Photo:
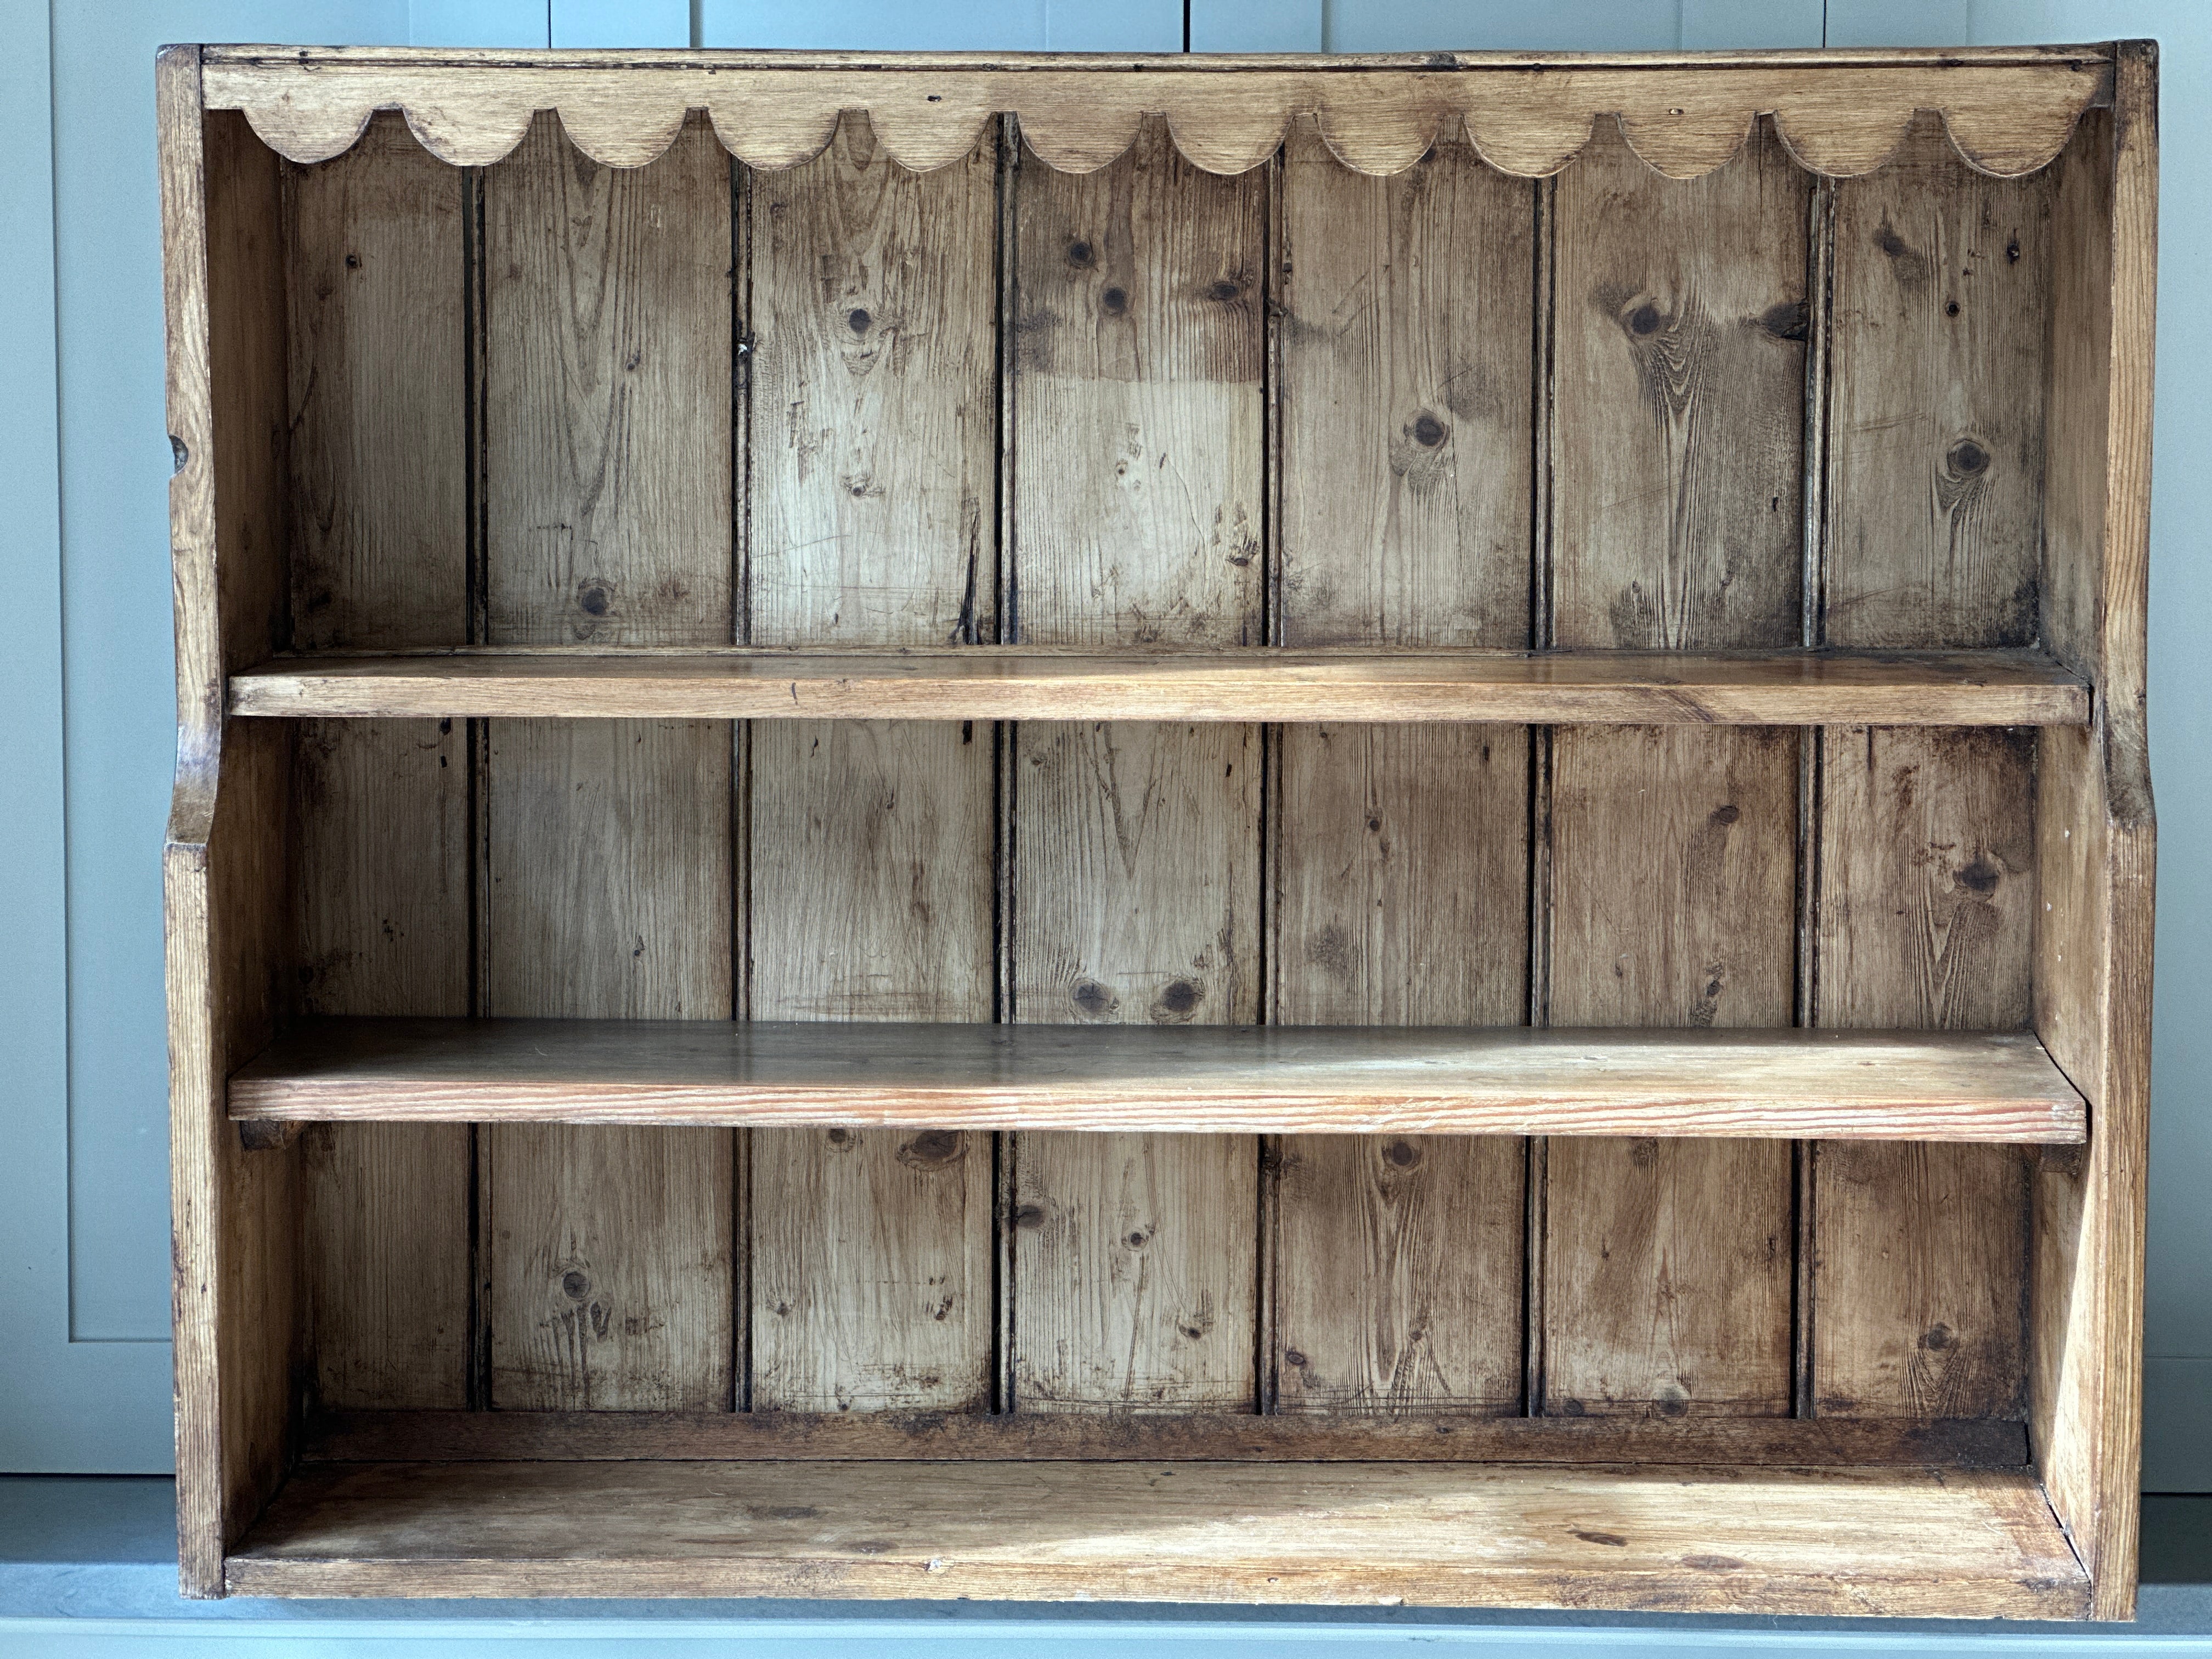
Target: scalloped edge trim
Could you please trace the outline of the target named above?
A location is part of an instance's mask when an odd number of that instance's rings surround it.
[[[1875,171],[1893,154],[1921,112],[1933,112],[1966,165],[1995,178],[2038,172],[2063,151],[2084,110],[2111,100],[2109,63],[2039,62],[1996,65],[1496,68],[1469,71],[1269,70],[1149,72],[1064,68],[1025,70],[660,69],[532,66],[210,64],[204,78],[206,108],[240,110],[264,144],[295,162],[315,164],[350,150],[378,110],[397,109],[429,153],[454,166],[490,166],[512,153],[540,112],[556,114],[571,144],[600,165],[633,169],[664,155],[692,112],[704,112],[730,154],[757,170],[781,171],[817,157],[846,114],[864,113],[888,155],[913,172],[929,172],[967,156],[994,116],[1014,114],[1029,148],[1045,166],[1072,173],[1095,172],[1127,155],[1147,119],[1164,118],[1176,149],[1193,166],[1214,174],[1242,174],[1271,158],[1295,119],[1310,116],[1341,162],[1370,177],[1404,172],[1437,143],[1464,138],[1492,167],[1521,178],[1555,175],[1588,145],[1601,118],[1615,117],[1636,155],[1662,175],[1692,179],[1728,163],[1763,116],[1771,117],[1790,154],[1810,173],[1838,179]]]

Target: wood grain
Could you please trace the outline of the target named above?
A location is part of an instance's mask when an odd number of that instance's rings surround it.
[[[762,644],[881,647],[972,641],[995,629],[995,142],[927,176],[899,167],[855,116],[819,159],[750,185],[753,429],[749,529],[750,640]],[[750,733],[750,1012],[756,1018],[987,1021],[994,1013],[994,747],[988,727],[775,720]],[[988,1135],[922,1130],[767,1131],[753,1137],[752,1403],[756,1410],[988,1409],[993,1385],[993,1146]]]
[[[2054,368],[2054,452],[2064,456],[2052,489],[2055,598],[2049,633],[2063,653],[2101,671],[2103,724],[2095,738],[2044,744],[2039,759],[2038,884],[2047,907],[2037,939],[2035,1020],[2098,1103],[2094,1140],[2080,1167],[2039,1172],[2031,1292],[2031,1423],[2053,1504],[2095,1574],[2095,1615],[2125,1619],[2135,1609],[2142,1395],[2142,1344],[2155,826],[2144,722],[2158,168],[2157,46],[2132,41],[2118,47],[2116,100],[2109,123],[2094,124],[2081,165],[2069,165],[2061,179],[2058,302],[2075,324]]]
[[[2038,651],[1483,652],[1423,646],[1404,650],[1341,647],[1105,653],[981,647],[860,653],[740,650],[689,652],[500,650],[274,659],[229,680],[232,714],[276,717],[592,717],[988,720],[1094,718],[1218,720],[1690,724],[2084,725],[2090,716],[2087,686]],[[1285,624],[1295,629],[1298,597],[1286,598]],[[1314,562],[1353,562],[1349,547]]]
[[[1282,513],[1276,638],[1303,647],[1522,647],[1529,641],[1534,190],[1490,170],[1465,143],[1449,143],[1395,179],[1361,178],[1337,161],[1310,120],[1294,125],[1281,163],[1277,464]],[[1527,1006],[1528,737],[1516,726],[1293,725],[1279,733],[1273,803],[1271,1019],[1284,1025],[1516,1024]],[[1526,1148],[1504,1137],[1298,1136],[1276,1149],[1267,1393],[1279,1412],[1516,1411],[1522,1395]]]
[[[1651,1470],[1391,1464],[812,1464],[799,1504],[787,1471],[761,1465],[499,1463],[318,1465],[302,1471],[228,1566],[236,1593],[453,1595],[815,1593],[933,1598],[965,1596],[1583,1606],[1593,1596],[1655,1609],[1901,1614],[1954,1609],[1990,1616],[2079,1616],[2088,1585],[2028,1472]],[[1163,1540],[1133,1558],[1132,1535]]]
[[[1830,486],[1821,639],[1844,646],[2006,646],[2035,637],[2043,528],[2052,270],[2051,176],[2000,182],[1974,173],[1924,119],[1892,167],[1836,188]],[[2024,734],[1884,732],[1832,727],[1822,733],[1812,1018],[1824,1024],[1996,1029],[2027,1024],[2035,902],[2033,757]],[[1816,1148],[1806,1195],[1813,1250],[1810,1401],[1816,1411],[2015,1414],[2022,1406],[2027,1193],[2024,1164],[2001,1151],[1868,1146]]]
[[[731,641],[729,170],[726,158],[699,125],[652,167],[617,174],[575,155],[551,123],[541,123],[514,159],[486,173],[488,625],[493,644],[724,645]],[[710,722],[493,722],[485,744],[484,1002],[492,1013],[726,1019],[732,1009],[732,745],[728,727]],[[532,1126],[488,1131],[481,1195],[489,1323],[490,1402],[501,1407],[727,1407],[732,1393],[732,1154],[730,1136]]]
[[[846,53],[767,58],[746,52],[543,55],[240,46],[213,49],[210,102],[246,109],[262,138],[295,161],[320,161],[347,148],[374,108],[404,107],[428,144],[447,161],[484,166],[510,152],[536,110],[555,109],[584,152],[606,165],[640,166],[663,153],[690,109],[708,109],[731,149],[755,167],[788,167],[820,152],[843,110],[866,110],[901,161],[921,169],[955,161],[994,112],[1017,112],[1042,159],[1084,173],[1127,152],[1146,116],[1166,114],[1182,152],[1210,172],[1237,173],[1266,163],[1294,116],[1313,114],[1334,149],[1362,171],[1395,173],[1464,128],[1492,165],[1530,176],[1557,173],[1588,143],[1594,122],[1620,112],[1640,153],[1662,173],[1693,177],[1728,162],[1759,114],[1771,112],[1808,166],[1847,174],[1876,167],[1895,147],[1916,109],[1937,109],[1976,164],[2001,175],[2035,170],[2057,152],[2083,106],[2111,97],[2111,48],[2087,46],[1924,52],[1611,58],[1462,53],[1335,58],[1319,69],[1273,58]]]
[[[291,851],[284,837],[289,743],[223,729],[220,688],[225,673],[282,633],[285,393],[278,165],[232,116],[202,123],[198,49],[169,48],[157,62],[167,363],[167,414],[178,461],[169,494],[177,615],[178,769],[162,860],[170,1071],[171,1195],[180,1590],[194,1598],[222,1594],[222,1556],[277,1487],[294,1451],[300,1346],[297,1247],[299,1172],[296,1152],[247,1154],[222,1118],[222,1080],[239,1061],[264,1044],[289,1009],[284,959]]]
[[[388,113],[341,160],[288,173],[285,205],[290,416],[290,605],[295,644],[317,650],[442,645],[469,636],[463,183]],[[461,1016],[471,1012],[469,752],[465,729],[443,720],[304,723],[296,737],[294,811],[298,837],[300,1006],[309,1014]],[[315,1397],[334,1407],[457,1407],[470,1397],[471,1130],[461,1125],[362,1125],[324,1128],[305,1148],[304,1246]]]
[[[362,1411],[311,1418],[301,1448],[302,1462],[339,1462],[574,1460],[981,1461],[1594,1463],[1870,1468],[1883,1467],[2021,1469],[2028,1463],[2026,1425],[1990,1419],[1933,1419],[1703,1418],[1662,1419],[1489,1417],[1457,1411],[1401,1414],[969,1413],[643,1413]]]
[[[445,1117],[599,1122],[800,1122],[823,1126],[1053,1127],[1104,1130],[1207,1124],[1394,1134],[1429,1130],[1802,1137],[1808,1132],[1893,1138],[2079,1141],[2081,1102],[2028,1033],[1393,1027],[1218,1026],[1103,1022],[1054,1027],[580,1019],[329,1019],[302,1022],[236,1074],[229,1088],[231,1114],[240,1120]]]
[[[1655,180],[1618,138],[1601,135],[1556,186],[1553,609],[1557,645],[1693,649],[1786,645],[1799,637],[1808,185],[1763,124],[1735,161],[1692,185]],[[1552,750],[1549,1018],[1561,1024],[1745,1027],[1788,1025],[1792,1015],[1798,740],[1789,730],[1711,732],[1649,727],[1620,732],[1561,730]],[[1545,1412],[1786,1413],[1791,1395],[1792,1172],[1789,1149],[1770,1142],[1557,1143],[1550,1149],[1545,1201],[1540,1406]]]
[[[1213,179],[1188,164],[1154,120],[1130,156],[1087,177],[1053,173],[1025,155],[1015,176],[1009,435],[1011,637],[1050,645],[1252,644],[1261,642],[1264,178]],[[1260,738],[1253,726],[1060,723],[1021,727],[1011,748],[1010,977],[1014,1018],[1037,1023],[1248,1024],[1258,1017]],[[1012,1143],[1010,1403],[1016,1407],[1168,1409],[1249,1405],[1255,1398],[1258,1149],[1247,1137],[1042,1135]]]

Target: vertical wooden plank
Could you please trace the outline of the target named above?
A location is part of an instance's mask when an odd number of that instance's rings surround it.
[[[467,635],[466,474],[462,178],[418,146],[398,114],[384,113],[343,157],[289,173],[287,232],[292,492],[291,600],[295,645],[313,650],[454,644]],[[311,1013],[462,1015],[470,1012],[468,769],[465,735],[450,721],[305,723],[295,752],[294,811],[299,838],[301,1006]],[[331,1407],[460,1407],[468,1399],[471,1132],[466,1126],[334,1125],[313,1127],[305,1138],[305,1254],[315,1399]]]
[[[1265,171],[1216,178],[1184,161],[1156,118],[1122,159],[1089,176],[1058,173],[1027,157],[1018,173],[1011,465],[1014,636],[1034,643],[1258,643],[1262,629],[1261,507]],[[1012,748],[1012,975],[1014,1017],[1037,1021],[1252,1022],[1258,1017],[1260,734],[1248,726],[1060,725],[1023,728]],[[1022,1408],[1243,1408],[1255,1401],[1258,1158],[1250,1137],[1041,1134],[1013,1137],[1011,1344],[1014,1404]]]
[[[2033,912],[2033,738],[2027,732],[1827,728],[1821,769],[1815,1024],[1890,1029],[2016,1029],[2027,1024]],[[2019,1414],[2024,1372],[2027,1163],[2018,1149],[1923,1143],[1818,1145],[1813,1167],[1813,1403],[1818,1413],[1955,1417]]]
[[[707,645],[731,639],[729,161],[702,120],[689,123],[667,155],[635,172],[601,168],[566,144],[551,117],[541,117],[514,155],[486,173],[487,600],[490,642]],[[492,722],[486,741],[483,936],[487,1011],[508,1015],[728,1018],[732,1010],[731,731],[726,723],[689,721]],[[733,1142],[728,1133],[537,1127],[487,1130],[481,1202],[493,1405],[507,1407],[712,1409],[732,1403]]]
[[[1735,159],[1700,180],[1673,182],[1645,167],[1608,122],[1557,183],[1553,593],[1555,642],[1563,647],[1718,647],[1789,644],[1800,636],[1807,254],[1811,186],[1763,121]],[[1552,749],[1550,1019],[1561,1025],[1785,1025],[1792,1021],[1798,737],[1790,730],[1563,729]],[[1544,1412],[1787,1413],[1790,1401],[1793,1186],[1790,1148],[1775,1143],[1558,1141],[1547,1148],[1540,1406]]]
[[[1463,143],[1444,145],[1407,173],[1378,179],[1352,173],[1301,120],[1283,157],[1279,436],[1281,641],[1295,645],[1526,646],[1529,638],[1534,189],[1487,168]],[[1528,743],[1524,727],[1289,726],[1280,732],[1275,817],[1270,1018],[1283,1024],[1515,1024],[1526,1008]],[[1279,1410],[1517,1410],[1521,1400],[1525,1147],[1504,1138],[1298,1136],[1278,1147],[1270,1389]]]
[[[1821,639],[1842,646],[2026,645],[2036,639],[2051,317],[2051,174],[1995,181],[1968,168],[1934,118],[1924,116],[1883,170],[1835,186],[1829,519]],[[1820,736],[1818,904],[1810,1017],[1818,1024],[1983,1029],[2026,1025],[2035,915],[2032,745],[2021,733],[1829,731]],[[1813,1243],[1811,1399],[1816,1412],[1883,1415],[2017,1415],[2023,1405],[2027,1186],[2022,1156],[2008,1148],[1870,1145],[1818,1146],[1808,1194]]]
[[[884,646],[968,642],[994,629],[996,131],[961,163],[915,175],[878,151],[866,118],[853,114],[816,161],[750,180],[755,432],[749,492],[750,639],[757,644]],[[943,724],[765,721],[750,734],[750,1012],[756,1018],[988,1021],[994,1017],[994,745],[989,728]],[[947,1132],[775,1130],[752,1136],[752,1402],[756,1409],[981,1410],[990,1406],[993,1345],[992,1138]]]

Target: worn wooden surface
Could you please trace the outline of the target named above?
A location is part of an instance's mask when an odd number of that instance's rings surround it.
[[[1808,183],[1765,129],[1731,164],[1690,185],[1655,179],[1617,135],[1601,137],[1557,185],[1552,551],[1555,644],[1682,649],[1786,646],[1799,638]],[[1554,1024],[1757,1027],[1791,1023],[1799,740],[1790,730],[1720,731],[1562,729],[1551,746],[1548,1017]],[[1792,1174],[1790,1150],[1770,1142],[1554,1144],[1543,1201],[1540,1408],[1547,1412],[1787,1412],[1791,1396]]]
[[[1493,167],[1531,176],[1559,172],[1585,146],[1594,124],[1620,112],[1642,156],[1662,173],[1693,177],[1727,162],[1761,112],[1771,112],[1808,166],[1844,174],[1875,167],[1895,147],[1916,109],[1940,109],[1966,154],[1996,174],[2033,171],[2060,149],[2082,106],[2110,99],[2110,49],[2094,46],[1831,54],[1741,52],[1680,59],[1474,53],[1340,58],[1318,69],[1274,58],[848,53],[767,58],[743,52],[555,54],[237,46],[211,50],[208,76],[210,105],[246,109],[263,139],[295,161],[320,161],[353,144],[372,109],[403,106],[424,142],[449,161],[489,165],[514,149],[535,110],[556,110],[577,145],[603,164],[637,166],[663,153],[690,108],[709,110],[726,143],[750,166],[786,167],[813,157],[830,141],[841,110],[866,110],[901,161],[921,169],[955,162],[994,112],[1017,112],[1043,161],[1081,173],[1103,167],[1129,150],[1147,116],[1167,115],[1181,149],[1198,167],[1233,173],[1267,163],[1295,114],[1312,114],[1334,151],[1362,172],[1395,173],[1464,131]]]
[[[344,158],[287,177],[286,238],[290,416],[291,638],[299,647],[373,649],[438,644],[468,636],[467,347],[463,302],[465,181],[416,145],[398,116],[386,114]],[[299,846],[298,943],[301,1012],[330,1015],[464,1015],[471,1012],[470,748],[462,722],[440,719],[304,723],[297,729],[293,806]],[[451,1124],[335,1126],[313,1133],[305,1150],[304,1251],[315,1398],[332,1407],[457,1407],[471,1399],[471,1128]]]
[[[1793,724],[1842,719],[1887,725],[2086,724],[2090,697],[2081,681],[2034,651],[1709,653],[1304,650],[1097,653],[981,647],[860,654],[744,651],[662,653],[463,652],[275,659],[230,680],[233,714],[276,717],[622,716],[766,719],[1049,720],[1070,718],[1359,722],[1449,721]],[[1362,561],[1357,541],[1309,554],[1312,566]],[[1298,639],[1352,630],[1352,618],[1324,617]],[[1295,631],[1303,592],[1286,591],[1284,621]],[[1526,634],[1525,594],[1516,617]]]
[[[1088,177],[1052,172],[1025,155],[1014,180],[1009,444],[1011,628],[1021,643],[1224,645],[1261,643],[1264,175],[1216,179],[1193,167],[1154,121],[1131,155]],[[1259,1014],[1261,734],[1254,726],[1062,723],[1020,726],[1006,786],[1013,818],[1007,901],[1012,1015],[1028,1023],[1249,1024]],[[1247,1136],[1030,1134],[1009,1143],[1013,1203],[1008,1319],[1012,1404],[1017,1408],[1186,1408],[1245,1406],[1255,1401],[1258,1146]]]
[[[698,125],[659,162],[626,174],[581,161],[546,121],[513,158],[485,173],[487,608],[491,643],[706,646],[731,641],[729,162]],[[482,940],[484,1007],[493,1014],[727,1019],[733,1007],[731,734],[718,722],[492,721],[485,744]],[[502,1407],[725,1407],[732,1400],[732,1151],[726,1132],[662,1134],[544,1125],[488,1129],[479,1200],[489,1328],[489,1403]]]
[[[2027,1462],[2026,1425],[1992,1419],[1540,1418],[1487,1416],[1449,1405],[1439,1410],[1396,1413],[1202,1413],[770,1412],[694,1413],[375,1411],[334,1413],[309,1419],[301,1453],[304,1462],[338,1462],[586,1460],[943,1460],[1428,1462],[1877,1468],[2023,1468]]]
[[[2054,375],[2053,508],[2051,643],[2070,660],[2095,667],[2104,689],[2100,729],[2087,740],[2045,742],[2039,757],[2038,876],[2046,912],[2037,940],[2035,1021],[2097,1105],[2095,1137],[2081,1166],[2038,1175],[2031,1282],[2031,1425],[2054,1505],[2096,1576],[2095,1613],[2118,1619],[2133,1613],[2139,1510],[2145,1180],[2149,1101],[2149,1027],[2155,831],[2143,713],[2156,263],[2157,53],[2151,42],[2123,46],[2114,112],[2090,130],[2097,147],[2061,176],[2057,303],[2085,323],[2061,341]]]
[[[753,343],[746,637],[756,645],[890,647],[972,641],[993,633],[996,565],[994,395],[996,143],[982,143],[958,164],[919,176],[894,163],[857,115],[816,161],[750,181],[746,223]],[[994,1013],[994,746],[988,726],[776,720],[749,735],[748,1014],[760,1019],[988,1021]],[[899,1130],[771,1130],[752,1137],[751,1404],[756,1410],[983,1409],[991,1402],[994,1321],[992,1139],[927,1125]]]
[[[1464,143],[1451,143],[1392,179],[1365,179],[1341,165],[1310,119],[1294,126],[1280,167],[1275,470],[1281,505],[1274,638],[1294,647],[1518,647],[1528,642],[1534,187],[1492,172]],[[1280,729],[1273,766],[1270,1019],[1282,1024],[1516,1024],[1525,1006],[1528,735],[1520,726],[1296,724]],[[1332,1136],[1285,1138],[1274,1150],[1270,1331],[1262,1334],[1265,1397],[1284,1413],[1516,1412],[1521,1404],[1525,1146],[1505,1137]]]
[[[1337,1026],[1079,1025],[1048,1030],[973,1024],[670,1022],[647,1019],[326,1019],[301,1023],[232,1079],[229,1109],[239,1119],[461,1118],[532,1121],[1132,1128],[1176,1125],[1410,1133],[1424,1130],[1631,1135],[1842,1136],[2059,1142],[2082,1139],[2081,1101],[2030,1034]]]
[[[223,1079],[265,1042],[288,1011],[283,902],[293,855],[284,835],[289,738],[224,732],[222,678],[283,629],[283,310],[277,164],[231,116],[201,124],[198,52],[180,47],[163,52],[157,69],[168,363],[167,415],[179,458],[169,491],[177,610],[178,769],[162,861],[169,1039],[179,1583],[187,1596],[222,1595],[223,1555],[275,1490],[294,1451],[293,1379],[301,1358],[298,1282],[298,1153],[246,1153],[221,1119]]]
[[[1586,1606],[1593,1597],[1651,1609],[1911,1614],[1933,1610],[2003,1617],[2079,1615],[2088,1586],[2031,1474],[1927,1470],[1655,1470],[1393,1464],[812,1464],[797,1486],[785,1470],[757,1464],[502,1462],[314,1466],[302,1470],[228,1569],[240,1593],[580,1595],[808,1593],[933,1598],[979,1595],[1047,1600],[1078,1592],[1119,1599]]]

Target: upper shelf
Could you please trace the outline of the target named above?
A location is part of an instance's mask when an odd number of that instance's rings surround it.
[[[339,718],[595,717],[1350,722],[1492,721],[1515,723],[2015,726],[2083,725],[2089,717],[2088,688],[2046,654],[2021,650],[1926,653],[1792,651],[1720,654],[1253,649],[1209,653],[1103,652],[966,646],[862,653],[751,650],[473,651],[278,659],[230,680],[230,712],[239,715]]]
[[[1455,1133],[2079,1143],[2086,1139],[2086,1105],[2032,1034],[1875,1031],[967,1024],[362,1018],[304,1021],[230,1081],[228,1113],[235,1121],[548,1121],[570,1123],[1141,1131]]]
[[[556,110],[571,142],[600,163],[638,167],[665,151],[690,110],[707,111],[723,144],[750,167],[787,168],[821,152],[843,112],[865,112],[878,140],[900,163],[923,171],[965,156],[994,114],[1018,115],[1024,139],[1047,166],[1089,173],[1127,151],[1146,118],[1164,116],[1179,149],[1197,167],[1222,174],[1249,171],[1274,153],[1291,120],[1309,117],[1348,166],[1383,175],[1411,167],[1432,144],[1464,136],[1492,166],[1525,177],[1556,173],[1588,143],[1596,119],[1617,115],[1628,141],[1655,169],[1691,178],[1725,163],[1761,115],[1771,114],[1791,151],[1811,170],[1838,177],[1872,170],[1893,151],[1917,110],[1936,110],[1970,164],[1999,177],[2034,172],[2059,153],[2083,108],[2112,100],[2112,52],[2102,46],[1857,52],[1743,52],[1691,57],[1437,53],[1379,58],[594,52],[540,52],[262,46],[205,47],[201,64],[205,106],[242,111],[263,142],[295,162],[326,161],[354,145],[375,109],[398,107],[427,149],[457,165],[490,165],[515,148],[537,111]]]

